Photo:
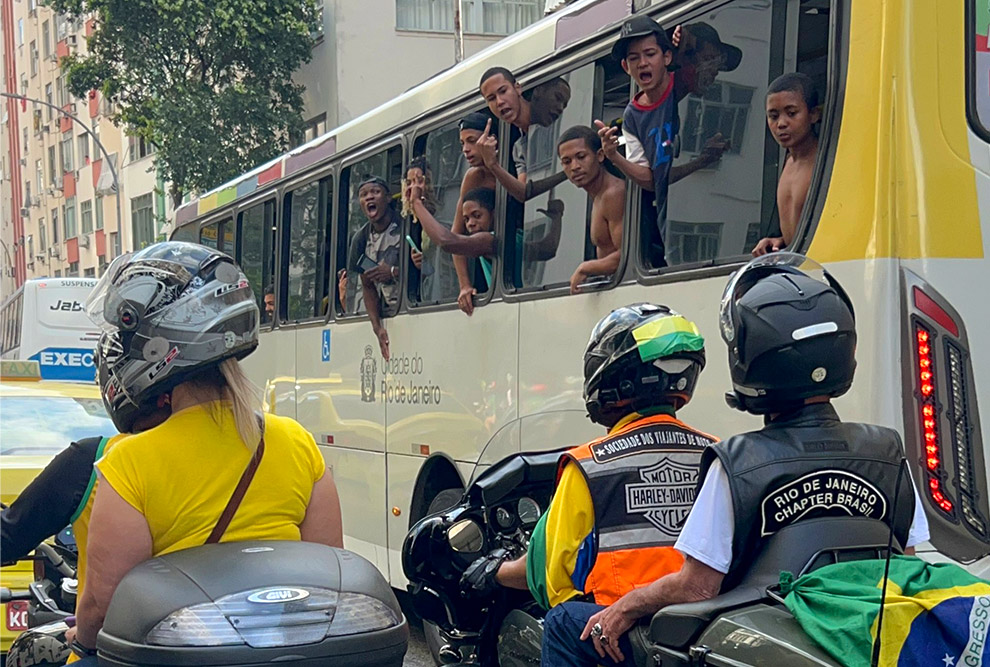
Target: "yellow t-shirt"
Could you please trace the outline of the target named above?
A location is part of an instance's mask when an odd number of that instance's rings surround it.
[[[232,411],[228,403],[214,402],[194,406],[174,413],[162,424],[145,432],[128,436],[114,446],[96,465],[104,478],[127,502],[144,515],[149,525],[155,556],[204,544],[230,498],[252,454],[238,436]],[[265,418],[265,451],[257,471],[237,511],[221,539],[225,542],[265,539],[278,540],[298,540],[314,484],[325,473],[326,465],[310,433],[293,419],[267,414]]]
[[[87,568],[87,545],[89,525],[96,492],[99,485],[98,479],[90,490],[85,504],[72,524],[78,550],[77,565],[78,592],[77,599],[81,599],[85,584]],[[107,454],[114,445],[118,443],[127,436],[122,434],[118,434],[107,440],[103,448],[103,457]]]

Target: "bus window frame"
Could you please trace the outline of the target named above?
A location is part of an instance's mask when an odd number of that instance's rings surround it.
[[[981,0],[965,0],[965,48],[966,52],[965,65],[965,89],[967,122],[971,130],[984,142],[990,143],[990,128],[985,127],[979,116],[977,105],[977,93],[976,78],[977,74],[976,61],[976,3]]]
[[[223,239],[226,225],[236,220],[235,211],[235,207],[231,206],[213,212],[207,217],[201,220],[198,225],[196,243],[224,253],[233,256],[233,254],[225,249]],[[217,243],[216,247],[207,245],[202,242],[202,233],[204,228],[213,224],[217,225]],[[233,243],[235,248],[237,244],[236,233]]]
[[[841,122],[846,77],[848,72],[848,59],[850,0],[830,0],[829,42],[826,89],[822,98],[822,114],[818,156],[807,197],[791,248],[795,252],[806,253],[811,244],[827,198]],[[652,269],[644,266],[642,254],[639,250],[640,231],[638,223],[634,228],[637,261],[634,266],[636,282],[648,286],[728,275],[753,258],[750,254],[727,256],[711,260]],[[698,9],[693,7],[669,8],[668,13],[652,12],[648,14],[663,25],[679,25],[703,18],[713,7]],[[781,44],[781,54],[772,53],[768,68],[768,82],[783,72],[785,44]],[[787,21],[786,0],[773,0],[770,11],[774,13],[771,35],[779,22],[782,26]],[[719,8],[731,4],[732,0],[718,4]],[[638,200],[635,204],[637,220],[639,213]],[[773,209],[777,208],[774,189]],[[771,136],[766,139],[776,144]]]
[[[280,279],[278,267],[279,266],[278,223],[279,196],[277,191],[270,190],[239,203],[234,213],[234,244],[236,254],[233,255],[238,266],[242,266],[242,255],[243,251],[242,242],[243,238],[242,234],[243,214],[257,206],[266,206],[271,203],[272,209],[272,223],[275,227],[275,231],[272,250],[274,255],[271,278],[276,300],[276,315],[269,322],[259,323],[259,329],[266,331],[276,328],[278,322],[279,288],[278,283]],[[264,277],[264,259],[262,265],[262,274]],[[263,284],[261,288],[263,297],[265,288]]]
[[[336,211],[336,202],[328,203],[335,198],[332,192],[328,193],[324,180],[328,180],[334,190],[338,188],[337,171],[335,163],[327,163],[314,169],[300,173],[297,177],[280,184],[277,189],[276,220],[276,263],[277,267],[276,286],[276,320],[279,328],[294,328],[326,324],[331,319],[327,314],[292,320],[288,320],[288,282],[287,278],[289,245],[291,241],[291,235],[286,208],[287,197],[294,192],[315,182],[319,184],[318,195],[320,202],[320,211],[325,217],[319,228],[321,237],[318,241],[318,260],[321,247],[324,260],[324,266],[317,265],[317,287],[320,282],[320,274],[332,269],[326,265],[327,242],[328,234],[332,239],[335,230],[332,226],[328,231],[328,225],[332,225]],[[327,283],[328,296],[332,296],[335,291],[335,285]],[[328,306],[328,314],[332,309]]]
[[[339,322],[352,322],[370,319],[367,313],[338,313],[337,274],[344,266],[340,266],[341,261],[346,265],[347,248],[340,248],[340,233],[347,234],[350,198],[350,169],[356,164],[379,153],[388,151],[395,147],[400,149],[400,162],[403,169],[408,162],[410,148],[407,131],[399,129],[373,142],[359,146],[345,154],[336,165],[336,196],[334,204],[334,220],[331,250],[332,251],[330,273],[334,298],[332,308],[328,308],[328,312],[333,311],[332,319]],[[393,318],[404,312],[407,306],[406,283],[407,266],[409,262],[408,253],[400,251],[400,259],[398,284],[400,297],[394,313],[381,319],[385,321]],[[402,223],[402,230],[406,229],[406,222]],[[401,217],[401,209],[395,212]],[[401,246],[406,246],[403,238]]]
[[[442,115],[429,117],[410,127],[406,133],[408,140],[408,149],[407,153],[410,157],[404,165],[415,156],[415,146],[420,139],[447,125],[458,122],[467,115],[474,112],[488,112],[488,107],[479,94],[459,103],[451,109],[446,109]],[[457,298],[452,301],[440,303],[413,302],[408,296],[408,266],[412,261],[407,257],[404,272],[404,307],[398,312],[425,313],[459,309]],[[502,259],[500,244],[493,263],[493,283],[487,291],[474,297],[474,307],[479,308],[491,302],[495,296]],[[409,246],[404,240],[405,235],[410,233],[412,226],[411,220],[403,218],[403,246]],[[497,203],[493,218],[493,228],[498,235],[499,211]],[[502,185],[496,184],[496,199]]]
[[[595,118],[600,117],[604,98],[604,80],[599,62],[609,57],[614,38],[604,42],[598,39],[568,55],[554,60],[554,68],[540,70],[540,63],[527,70],[532,75],[516,77],[525,92],[556,78],[561,77],[588,65],[595,65],[595,88],[592,113]],[[498,264],[496,273],[500,296],[508,303],[529,301],[570,295],[569,284],[516,288],[506,283],[507,279],[504,242],[507,224],[505,217],[509,195],[500,182],[496,185],[496,225],[498,242]],[[630,265],[628,258],[634,247],[628,225],[624,223],[620,265],[609,281],[593,289],[586,289],[582,294],[600,293],[610,291],[626,281],[626,274]],[[502,137],[510,137],[511,126],[502,120],[500,124],[500,164],[508,171],[511,159],[511,146],[502,145]],[[639,189],[630,179],[626,179],[627,187],[624,214],[629,221],[631,205],[638,197]],[[633,91],[633,83],[630,76],[630,99]]]

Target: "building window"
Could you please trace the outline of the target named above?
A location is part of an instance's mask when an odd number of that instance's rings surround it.
[[[543,3],[538,0],[463,0],[463,21],[464,31],[468,33],[507,35],[518,31],[537,21],[542,15]],[[396,0],[397,29],[449,32],[453,31],[453,3],[448,0]]]
[[[97,270],[98,268],[97,276],[101,278],[107,266],[107,263],[105,255],[100,255],[98,258],[98,265]]]
[[[18,19],[18,46],[23,46],[24,42],[24,19]]]
[[[131,162],[138,160],[157,152],[152,143],[143,137],[129,137],[129,154]]]
[[[59,224],[59,215],[58,208],[51,209],[52,233],[52,241],[53,245],[58,245],[60,237]]]
[[[49,179],[54,188],[60,181],[57,166],[56,146],[49,146],[48,151]]]
[[[83,272],[84,277],[95,277],[95,267],[92,267],[84,269],[84,274]]]
[[[42,43],[43,55],[46,60],[52,57],[52,53],[51,42],[50,25],[49,21],[45,20],[42,25]]]
[[[690,153],[701,153],[707,139],[719,133],[731,143],[726,152],[737,155],[741,153],[749,111],[752,105],[754,88],[725,82],[717,82],[707,88],[702,96],[691,95],[688,99],[686,116],[682,133],[683,149]]]
[[[53,88],[51,83],[45,84],[45,101],[49,104],[54,104],[53,95]],[[52,120],[54,112],[51,106],[46,107],[47,111],[47,116],[48,122]]]
[[[87,134],[84,133],[79,135],[77,139],[78,145],[78,157],[81,167],[89,164],[90,160],[90,147],[89,138]]]
[[[104,228],[103,196],[97,196],[95,202],[95,209],[96,229],[100,230]]]
[[[74,262],[70,262],[68,269],[66,272],[66,277],[78,277],[79,273],[79,262],[78,261]]]
[[[81,233],[86,234],[93,232],[93,217],[92,208],[93,204],[92,200],[87,200],[80,203],[80,211]]]
[[[131,199],[133,246],[135,250],[141,249],[155,242],[155,231],[152,194],[148,193],[144,195]]]
[[[29,45],[30,61],[30,72],[32,77],[36,76],[38,72],[39,53],[38,52],[36,41],[32,40]]]
[[[296,144],[302,144],[310,141],[326,133],[326,115],[325,113],[305,122],[299,135],[296,139]]]
[[[43,255],[47,250],[47,229],[44,218],[40,218],[38,228],[38,253]]]
[[[37,191],[39,195],[43,192],[45,185],[44,179],[44,175],[43,160],[36,160],[36,179]]]
[[[71,135],[61,141],[61,145],[63,169],[64,172],[69,172],[74,170],[73,145],[73,141]]]
[[[76,204],[75,197],[66,198],[64,209],[64,238],[67,240],[77,236],[76,215]]]

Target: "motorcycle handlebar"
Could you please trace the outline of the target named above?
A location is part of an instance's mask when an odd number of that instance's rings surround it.
[[[37,552],[43,555],[49,560],[59,573],[68,578],[76,578],[76,571],[65,562],[65,561],[52,546],[46,543],[41,543],[36,549]]]
[[[12,601],[19,600],[29,600],[33,597],[31,591],[12,591],[6,587],[0,587],[0,604],[5,604]]]

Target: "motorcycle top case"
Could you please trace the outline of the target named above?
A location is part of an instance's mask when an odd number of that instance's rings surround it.
[[[125,576],[114,593],[97,645],[100,664],[117,667],[155,666],[262,665],[273,663],[293,665],[401,665],[408,641],[408,626],[390,586],[372,563],[351,552],[311,543],[280,541],[258,541],[207,545],[164,555],[142,563]]]

